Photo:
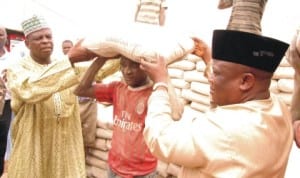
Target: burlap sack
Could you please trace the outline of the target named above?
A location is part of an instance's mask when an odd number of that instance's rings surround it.
[[[288,93],[290,93],[292,95],[294,88],[294,80],[292,79],[279,79],[278,82],[278,89],[283,92]]]
[[[180,69],[170,68],[168,68],[168,72],[170,77],[172,78],[176,78],[180,79],[184,77],[183,76],[184,71]]]
[[[208,79],[203,75],[205,75],[204,72],[200,72],[195,70],[193,71],[186,71],[185,70],[183,79],[188,82],[199,82],[209,84],[209,83]]]
[[[196,68],[196,64],[194,62],[186,60],[180,60],[182,61],[178,61],[173,63],[168,66],[169,68],[180,69],[186,71],[190,71],[195,69]]]
[[[207,112],[209,110],[210,106],[209,105],[197,102],[191,102],[190,107],[194,109],[203,113]]]
[[[107,142],[106,144],[107,140],[106,139],[98,138],[96,138],[94,145],[89,147],[89,148],[94,149],[96,149],[104,151],[108,151],[109,149],[107,146]]]
[[[84,100],[85,99],[80,100],[79,104],[80,106],[80,116],[82,125],[82,129],[84,145],[87,146],[91,146],[94,144],[96,137],[96,131],[97,113],[97,104],[95,100],[89,98]]]
[[[293,67],[283,67],[279,66],[275,71],[272,77],[272,79],[283,79],[281,78],[289,79],[293,79],[294,77],[295,71]]]
[[[167,64],[169,64],[181,59],[181,58],[190,53],[194,50],[194,43],[193,39],[188,36],[181,33],[176,33],[174,29],[170,30],[164,27],[150,25],[146,24],[138,23],[134,23],[128,25],[128,26],[116,29],[111,29],[108,31],[101,31],[101,33],[94,33],[98,36],[89,36],[83,41],[82,46],[88,49],[101,56],[108,57],[112,57],[116,56],[120,54],[124,56],[137,62],[140,62],[140,59],[143,58],[149,61],[156,59],[158,55],[163,56],[166,60]]]
[[[103,169],[92,166],[87,165],[86,167],[87,177],[88,178],[107,178],[107,173],[106,169]]]
[[[108,139],[112,139],[113,134],[113,130],[109,129],[97,128],[96,132],[96,136],[97,138]]]
[[[194,92],[209,96],[210,94],[210,85],[208,84],[203,83],[199,82],[191,82],[191,87],[190,87],[193,92],[194,90]]]
[[[103,170],[107,169],[108,165],[107,166],[107,161],[99,159],[97,159],[97,158],[90,155],[87,155],[86,158],[86,164],[88,165],[102,169],[105,169]]]
[[[206,105],[209,106],[210,106],[210,97],[206,95],[200,94],[192,91],[188,89],[183,89],[182,92],[182,97],[193,102],[201,103]]]
[[[174,87],[182,89],[189,89],[190,87],[190,83],[185,81],[184,79],[179,79],[173,78],[172,80],[171,78],[171,82]]]
[[[265,7],[267,0],[232,0],[232,9],[231,14],[227,28],[229,30],[235,30],[247,32],[256,34],[260,35],[261,33],[261,23],[262,17],[264,13]]]
[[[105,151],[97,149],[89,149],[88,154],[89,155],[96,158],[104,161],[108,161],[108,151]]]

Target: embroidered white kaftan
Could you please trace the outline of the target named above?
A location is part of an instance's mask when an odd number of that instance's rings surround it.
[[[79,107],[77,98],[73,93],[72,87],[79,82],[78,76],[68,60],[54,60],[50,65],[41,65],[35,62],[31,57],[27,57],[9,69],[8,74],[9,86],[12,96],[12,108],[15,114],[15,118],[12,124],[12,152],[10,156],[8,170],[8,177],[15,178],[86,178],[84,151],[82,136],[81,124],[79,114]]]

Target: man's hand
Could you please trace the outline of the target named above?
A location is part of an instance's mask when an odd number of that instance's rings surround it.
[[[149,76],[154,83],[161,82],[168,83],[168,71],[166,62],[164,58],[160,56],[156,59],[151,60],[153,61],[146,61],[146,60],[142,58],[141,61],[141,66],[140,64],[141,69],[142,69],[147,72]]]
[[[71,63],[74,63],[79,62],[92,60],[94,58],[98,56],[96,54],[81,46],[82,43],[84,39],[81,39],[71,48],[67,54]]]
[[[207,44],[202,40],[196,37],[194,37],[192,38],[195,44],[195,48],[192,54],[196,55],[202,58],[206,65],[209,63],[211,63],[211,51]]]
[[[202,59],[206,65],[205,71],[204,72],[204,76],[208,78],[211,76],[212,58],[211,50],[210,49],[205,42],[199,39],[199,38],[194,37],[192,38],[195,44],[195,48],[192,54],[193,54],[202,58]]]

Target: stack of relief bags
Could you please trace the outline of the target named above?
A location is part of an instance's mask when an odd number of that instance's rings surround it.
[[[279,66],[274,73],[271,83],[270,91],[274,93],[280,97],[290,108],[291,105],[292,95],[294,87],[294,73],[295,73],[294,69],[288,62],[284,56]]]

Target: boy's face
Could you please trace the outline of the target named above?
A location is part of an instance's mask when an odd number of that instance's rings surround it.
[[[70,42],[66,41],[67,42],[63,42],[62,45],[63,54],[65,54],[65,56],[68,52],[73,46],[74,45]]]
[[[146,84],[147,80],[147,74],[141,69],[139,68],[140,64],[124,57],[122,57],[120,63],[120,69],[122,73],[124,80],[129,86],[134,87],[138,87]]]

